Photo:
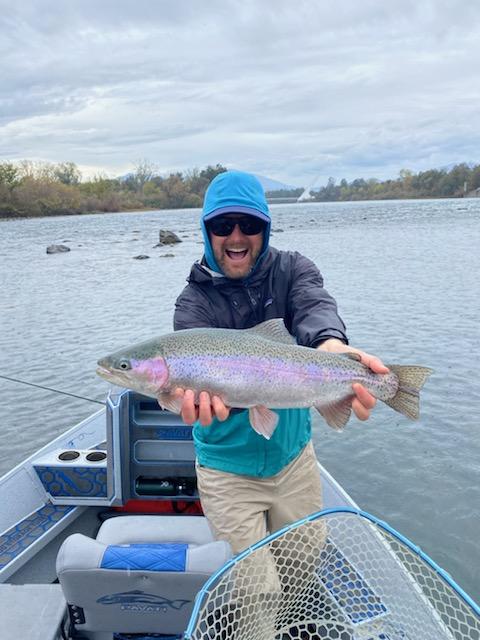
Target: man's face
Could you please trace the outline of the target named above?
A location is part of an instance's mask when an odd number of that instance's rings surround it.
[[[246,277],[252,269],[261,251],[263,243],[263,230],[266,224],[254,216],[233,213],[218,216],[210,221],[207,225],[212,248],[216,261],[226,276],[233,279],[241,279]]]

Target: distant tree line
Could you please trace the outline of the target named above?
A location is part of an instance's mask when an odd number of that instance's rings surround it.
[[[369,179],[356,179],[350,182],[344,179],[337,184],[335,178],[330,178],[325,186],[311,193],[316,201],[344,201],[390,199],[461,197],[480,188],[480,164],[472,167],[464,163],[455,166],[449,170],[443,169],[433,169],[417,173],[405,169],[401,170],[398,178],[381,181],[373,178]]]
[[[202,206],[204,193],[211,180],[218,174],[228,170],[219,164],[205,168],[173,173],[166,177],[159,176],[154,165],[145,160],[137,162],[133,171],[126,176],[113,179],[100,174],[83,182],[81,172],[73,162],[67,162],[56,164],[24,161],[18,163],[0,162],[0,217],[28,217],[151,209],[186,208]]]
[[[301,188],[289,189],[280,189],[266,192],[267,197],[272,198],[295,198],[300,196],[303,192],[305,188],[299,187]]]
[[[131,174],[118,178],[110,178],[100,174],[83,181],[81,172],[73,162],[65,162],[57,164],[33,162],[25,160],[18,163],[0,161],[0,217],[26,217],[151,209],[161,209],[201,207],[206,188],[213,178],[227,169],[220,164],[171,174],[166,177],[160,176],[153,164],[145,160],[137,161]],[[442,197],[462,197],[480,188],[480,165],[459,164],[449,170],[434,169],[417,173],[404,169],[396,180],[356,179],[350,182],[344,179],[337,183],[333,177],[329,179],[327,185],[311,193],[315,201],[338,201]],[[268,197],[298,197],[304,189],[300,188],[291,190],[286,189],[267,192]]]

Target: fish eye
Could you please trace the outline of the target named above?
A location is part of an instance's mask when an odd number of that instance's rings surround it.
[[[118,368],[122,370],[128,370],[131,368],[130,361],[127,359],[121,359],[119,362]]]

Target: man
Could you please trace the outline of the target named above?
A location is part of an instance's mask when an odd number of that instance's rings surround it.
[[[270,214],[261,183],[253,176],[239,171],[230,171],[216,176],[206,192],[201,223],[205,245],[202,261],[193,265],[187,285],[177,300],[174,321],[175,330],[199,327],[246,329],[269,319],[281,317],[298,344],[336,353],[354,352],[360,355],[362,362],[378,374],[389,371],[378,359],[362,351],[349,347],[344,324],[338,315],[335,301],[323,287],[323,278],[314,264],[299,253],[279,251],[269,246]],[[311,439],[310,413],[308,409],[278,409],[279,423],[271,439],[267,441],[250,427],[247,410],[231,410],[217,397],[201,392],[196,406],[193,391],[177,389],[177,395],[183,397],[182,416],[187,425],[196,423],[193,430],[197,456],[197,478],[202,507],[217,537],[229,541],[235,554],[283,526],[322,508],[321,482]],[[352,408],[358,419],[367,420],[376,400],[359,383],[352,386]]]

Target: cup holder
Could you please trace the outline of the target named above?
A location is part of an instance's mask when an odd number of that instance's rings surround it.
[[[71,462],[76,461],[78,464],[82,461],[86,461],[90,463],[97,463],[102,462],[107,459],[107,454],[104,450],[77,451],[79,450],[66,450],[58,453],[57,459],[62,462]]]
[[[106,452],[102,451],[93,451],[88,453],[85,457],[87,461],[92,462],[100,462],[105,460],[107,456]]]
[[[68,450],[61,452],[58,456],[59,461],[68,462],[75,460],[77,460],[80,456],[80,452],[75,450]]]

